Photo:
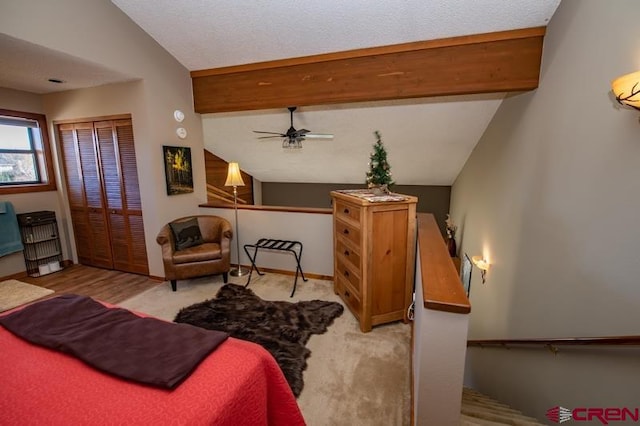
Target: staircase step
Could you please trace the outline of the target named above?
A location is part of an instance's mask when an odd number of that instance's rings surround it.
[[[502,426],[507,424],[502,423],[474,417],[462,414],[460,418],[460,426],[497,426],[495,425]]]
[[[501,403],[491,399],[487,398],[482,398],[474,396],[463,395],[462,400],[463,402],[467,402],[479,405],[484,405],[492,407],[511,408],[507,404]]]
[[[462,414],[481,419],[483,419],[514,426],[525,426],[542,425],[535,419],[516,414],[504,413],[497,413],[485,410],[462,407],[461,412]]]
[[[498,414],[520,416],[525,416],[522,412],[511,408],[507,406],[501,406],[489,405],[485,403],[477,403],[473,401],[466,401],[464,399],[462,403],[464,407],[476,410],[481,410]]]
[[[521,412],[510,407],[506,404],[499,402],[492,398],[479,392],[469,388],[463,388],[461,412],[461,425],[468,426],[501,425],[526,426],[539,426],[544,425],[536,419],[525,415]]]

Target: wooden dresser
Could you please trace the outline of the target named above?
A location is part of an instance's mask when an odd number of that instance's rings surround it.
[[[345,303],[359,321],[361,330],[368,333],[373,326],[399,320],[406,320],[406,311],[411,303],[414,278],[416,229],[416,197],[406,195],[404,201],[381,202],[370,202],[358,197],[332,190],[334,237],[334,291],[341,296]]]

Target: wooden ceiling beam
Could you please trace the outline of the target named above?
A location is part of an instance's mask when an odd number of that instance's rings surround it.
[[[482,93],[524,91],[537,88],[538,84],[545,27],[532,28],[378,47],[191,72],[195,111],[199,113],[209,113],[368,101]]]

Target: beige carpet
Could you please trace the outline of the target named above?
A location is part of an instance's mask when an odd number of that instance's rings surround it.
[[[331,426],[336,425],[365,426],[401,426],[410,424],[410,326],[399,322],[376,327],[370,333],[360,333],[356,319],[345,306],[345,312],[329,328],[328,332],[322,335],[313,335],[306,346],[312,351],[304,377],[305,387],[297,401],[309,426]],[[120,306],[172,321],[179,308],[213,297],[223,284],[221,277],[206,277],[187,281],[178,281],[178,292],[172,292],[169,283],[164,283],[133,298],[124,301]],[[249,287],[260,297],[267,300],[299,301],[317,299],[342,302],[334,293],[332,282],[310,279],[306,283],[299,279],[295,296],[289,299],[294,277],[268,273],[261,277],[253,277]],[[247,277],[237,278],[230,277],[229,282],[245,285]]]
[[[31,302],[48,295],[54,293],[54,291],[49,289],[25,283],[14,279],[0,281],[0,312],[6,311],[29,302]]]

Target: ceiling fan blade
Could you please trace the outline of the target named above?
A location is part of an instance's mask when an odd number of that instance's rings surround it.
[[[304,133],[304,138],[315,139],[333,139],[335,135],[331,134],[309,133],[306,133],[305,135]]]
[[[255,133],[263,134],[267,134],[276,135],[280,137],[286,137],[286,134],[285,134],[278,132],[259,131],[258,131],[252,131]]]
[[[257,139],[266,139],[277,138],[281,138],[284,136],[278,135],[273,135],[271,136],[263,136],[255,138]]]

